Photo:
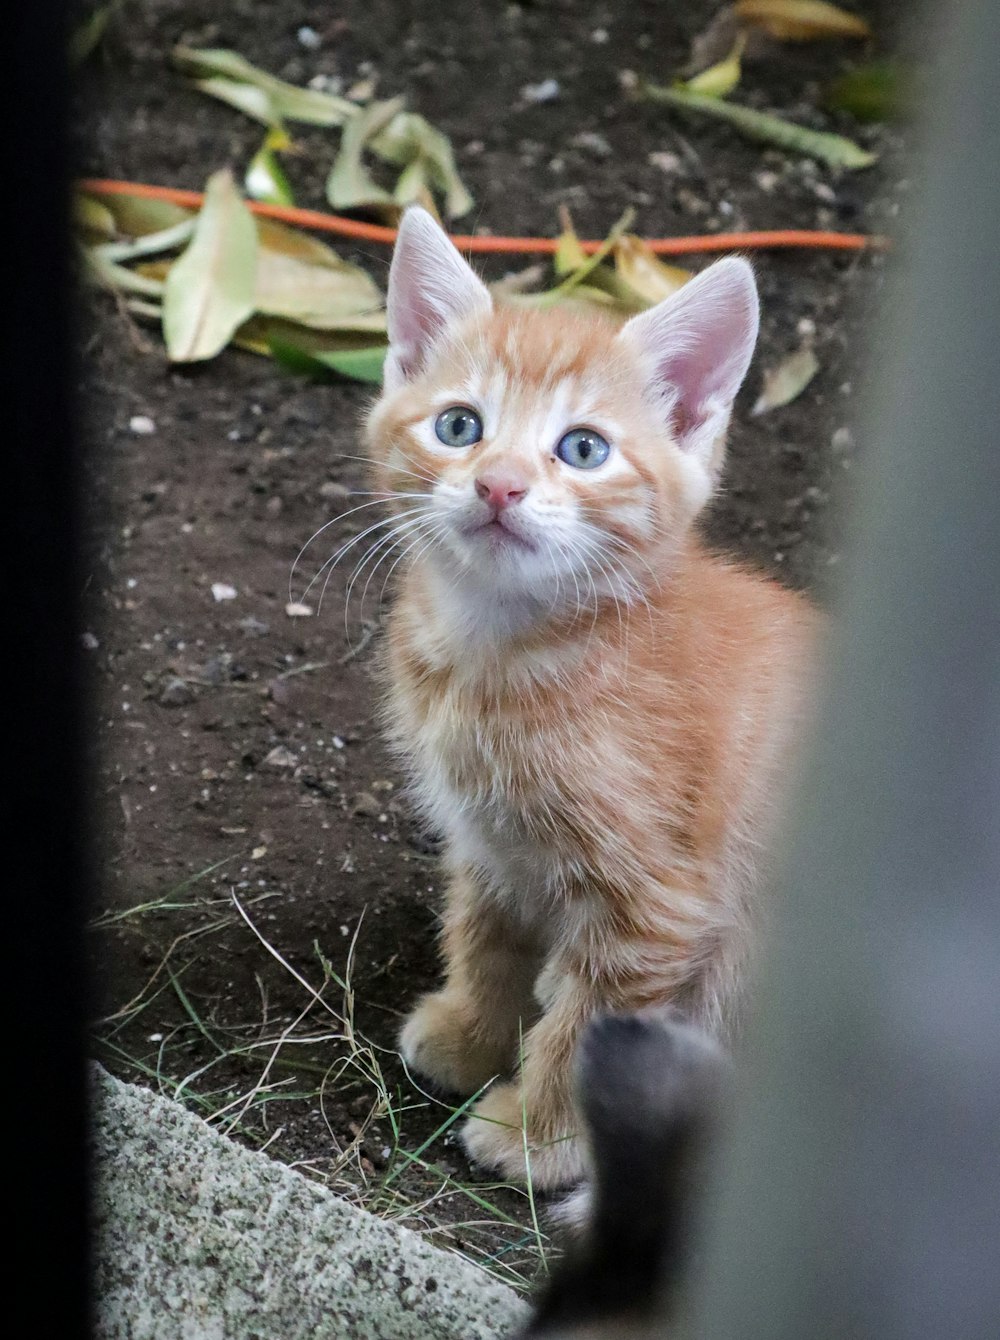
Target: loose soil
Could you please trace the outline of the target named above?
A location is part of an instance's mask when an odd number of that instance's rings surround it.
[[[339,545],[363,528],[368,511],[337,520],[365,484],[356,431],[370,392],[352,383],[308,384],[251,355],[229,351],[202,367],[170,368],[158,337],[102,297],[84,300],[81,337],[88,469],[95,499],[90,517],[88,657],[93,671],[96,807],[101,837],[100,930],[94,933],[102,1060],[123,1077],[154,1085],[198,1103],[224,1127],[261,1077],[277,1039],[311,1002],[299,976],[320,987],[326,959],[341,976],[349,963],[358,1032],[373,1043],[402,1126],[399,1145],[413,1153],[450,1113],[412,1088],[391,1049],[399,1021],[416,995],[437,981],[435,835],[420,831],[398,793],[400,779],[379,738],[372,664],[378,638],[379,577],[344,610],[351,561],[335,566],[313,618],[288,617],[289,576],[296,554],[319,530],[296,569],[296,597]],[[661,80],[680,67],[716,7],[709,3],[543,3],[493,7],[441,3],[159,0],[126,7],[85,76],[79,152],[84,173],[196,188],[225,164],[240,173],[261,139],[255,123],[191,90],[167,63],[174,42],[230,47],[286,79],[303,83],[319,74],[376,81],[380,97],[400,93],[449,136],[478,206],[463,228],[551,236],[559,204],[569,204],[581,235],[601,236],[626,206],[636,207],[635,231],[646,236],[783,226],[891,232],[908,188],[895,135],[817,112],[821,85],[858,56],[846,43],[784,48],[748,70],[740,97],[855,136],[882,153],[878,168],[847,176],[737,140],[726,128],[677,122],[665,110],[628,102],[618,78],[626,68]],[[759,355],[737,410],[725,487],[706,524],[712,541],[826,601],[841,556],[836,502],[855,462],[858,395],[871,354],[866,336],[882,283],[883,259],[801,252],[757,257],[764,316]],[[391,1117],[376,1109],[364,1051],[320,1086],[320,1076],[350,1047],[334,1042],[285,1044],[235,1134],[388,1211],[441,1230],[454,1245],[531,1274],[531,1209],[519,1192],[492,1192],[445,1134],[420,1155],[436,1172],[400,1160]],[[751,418],[762,370],[811,339],[822,371],[789,407]],[[303,126],[303,154],[288,164],[299,203],[319,208],[334,141]],[[521,1226],[463,1227],[494,1214],[444,1184],[446,1175],[481,1194]],[[365,247],[344,251],[384,282],[388,252]],[[859,4],[890,48],[893,5]],[[303,1038],[337,1030],[318,1006],[295,1032]],[[550,78],[559,82],[556,100],[532,104],[521,91]],[[272,1040],[244,1056],[222,1055],[252,1040]],[[296,34],[307,25],[321,38],[308,50]],[[334,981],[325,990],[339,1012],[343,994]],[[404,1171],[385,1189],[386,1164]],[[519,262],[486,266],[493,278]]]

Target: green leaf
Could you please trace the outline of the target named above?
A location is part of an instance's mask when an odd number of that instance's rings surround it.
[[[346,378],[381,385],[385,360],[389,346],[384,344],[361,349],[330,353],[319,356],[319,362]]]
[[[863,38],[872,36],[871,28],[865,20],[823,0],[739,0],[734,9],[738,19],[759,27],[778,40],[799,41],[846,37]]]
[[[765,373],[762,391],[750,413],[755,416],[791,403],[802,393],[819,370],[820,364],[811,347],[805,346],[787,357],[779,364]]]
[[[216,172],[207,182],[203,207],[199,213],[191,243],[171,268],[164,287],[163,328],[170,360],[177,362],[201,361],[215,356],[229,341],[234,331],[253,312],[257,245],[257,232],[253,218],[238,194],[230,171]]]
[[[400,204],[418,198],[417,180],[443,195],[446,215],[450,218],[462,217],[473,208],[474,201],[458,174],[451,144],[447,137],[418,114],[400,111],[371,142],[371,149],[385,160],[410,171],[409,181],[404,173],[396,197]],[[402,188],[402,201],[399,193]]]
[[[266,102],[257,102],[257,111],[250,110],[251,103],[240,108],[261,121],[265,107],[270,113],[264,124],[280,124],[281,120],[298,121],[321,126],[342,126],[358,115],[358,107],[349,100],[317,90],[302,88],[283,81],[261,70],[233,51],[222,49],[196,49],[178,45],[172,52],[172,60],[182,72],[199,81],[202,90],[217,97],[225,97],[222,84],[228,81],[238,86],[255,88],[266,96]],[[239,105],[230,95],[226,100]]]
[[[393,196],[373,181],[364,165],[363,152],[367,144],[385,128],[403,107],[403,99],[399,97],[389,100],[372,102],[345,126],[339,151],[326,182],[326,198],[334,209],[348,209],[376,205],[394,205]]]
[[[876,156],[845,137],[804,127],[774,115],[712,97],[691,93],[682,89],[643,84],[639,87],[639,96],[696,115],[704,114],[727,123],[744,136],[819,160],[833,166],[854,169],[866,168],[878,160]]]
[[[677,86],[690,92],[720,98],[728,96],[739,84],[741,77],[741,60],[746,41],[746,34],[739,33],[731,51],[725,59],[705,69]]]
[[[909,76],[898,64],[891,60],[878,60],[861,66],[840,77],[829,86],[824,98],[824,105],[832,110],[847,111],[859,121],[866,123],[887,121],[908,112],[912,99]]]
[[[370,343],[352,348],[346,347],[330,349],[310,348],[290,338],[272,334],[269,340],[271,352],[277,362],[292,372],[317,377],[328,377],[331,372],[350,379],[375,384],[381,384],[388,345],[384,343]]]
[[[330,247],[314,238],[272,220],[257,218],[258,239],[257,264],[254,292],[254,310],[324,330],[361,330],[384,333],[386,320],[381,291],[363,269],[344,260]]]
[[[286,133],[273,127],[268,132],[261,147],[251,160],[244,177],[244,187],[248,196],[254,199],[274,204],[293,206],[295,202],[289,182],[277,157],[277,151],[288,148],[291,143]]]

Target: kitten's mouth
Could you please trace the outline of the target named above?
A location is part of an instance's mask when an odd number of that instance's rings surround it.
[[[509,522],[504,520],[505,512],[500,512],[477,525],[471,526],[465,533],[470,536],[480,536],[495,550],[507,548],[518,548],[528,551],[535,551],[535,544],[513,528]]]

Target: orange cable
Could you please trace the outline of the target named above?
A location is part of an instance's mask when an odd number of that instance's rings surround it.
[[[751,232],[735,232],[698,236],[682,236],[649,240],[647,244],[654,253],[669,256],[720,251],[789,248],[810,248],[854,251],[887,249],[889,242],[886,237],[819,230],[785,229]],[[358,240],[391,245],[397,237],[397,229],[349,219],[324,212],[247,200],[248,208],[256,214],[309,229],[323,231]],[[128,195],[165,201],[189,208],[200,208],[204,198],[202,192],[106,179],[84,179],[77,184],[86,193],[97,196]],[[462,251],[477,254],[554,254],[558,245],[557,239],[547,238],[451,235],[451,240]],[[587,240],[579,243],[585,253],[594,253],[605,244],[602,240]]]

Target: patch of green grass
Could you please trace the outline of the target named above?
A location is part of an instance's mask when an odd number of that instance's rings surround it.
[[[261,930],[253,910],[276,894],[260,893],[248,898],[188,895],[224,862],[191,876],[164,896],[94,920],[94,932],[143,930],[148,918],[200,915],[202,923],[173,935],[140,993],[97,1023],[97,1052],[115,1073],[137,1080],[186,1105],[224,1133],[274,1155],[375,1215],[406,1224],[441,1245],[456,1251],[511,1287],[525,1292],[546,1269],[552,1246],[541,1224],[529,1175],[528,1188],[469,1180],[441,1166],[439,1152],[480,1094],[454,1106],[421,1089],[394,1051],[370,1041],[356,1026],[356,949],[361,923],[356,927],[340,972],[315,942],[316,983],[295,967]],[[224,1023],[200,1005],[187,980],[214,936],[243,929],[258,952],[276,962],[300,992],[300,1004],[285,1020],[272,1020],[261,975],[259,1009],[248,1006],[245,1019]],[[326,1126],[330,1155],[302,1159],[294,1123],[318,1112]],[[148,1036],[151,1052],[122,1038],[155,1006],[180,1021]],[[329,1105],[348,1102],[359,1117],[345,1134],[342,1121],[330,1120]],[[380,1169],[365,1154],[372,1138],[384,1143]],[[416,1113],[423,1133],[434,1109],[440,1113],[429,1135],[410,1136]],[[527,1139],[522,1128],[527,1167],[531,1168]]]

